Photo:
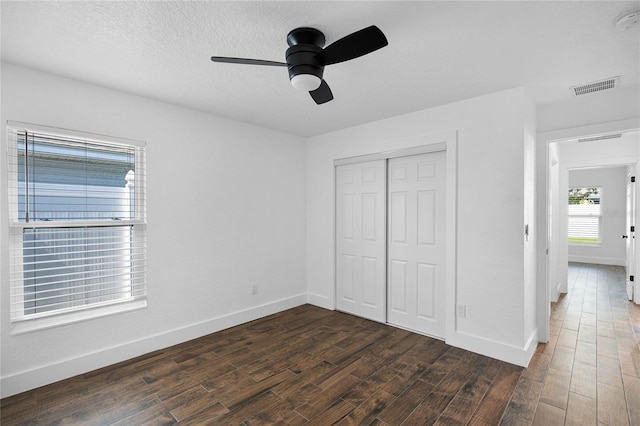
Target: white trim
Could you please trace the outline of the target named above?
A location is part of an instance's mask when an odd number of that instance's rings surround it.
[[[537,134],[538,140],[547,143],[573,140],[581,138],[593,137],[605,134],[614,133],[622,133],[636,130],[640,128],[640,118],[635,118],[585,126],[568,128],[564,129],[542,132]]]
[[[640,157],[614,157],[612,158],[596,159],[579,161],[569,162],[563,162],[562,167],[568,170],[600,167],[613,166],[620,166],[620,167],[632,165],[636,165],[640,161]]]
[[[549,339],[549,328],[550,306],[552,295],[549,290],[550,257],[548,253],[550,246],[550,223],[548,219],[551,207],[548,202],[550,166],[549,143],[614,133],[623,133],[640,129],[640,116],[629,119],[607,122],[584,126],[541,132],[537,133],[537,144],[544,144],[544,152],[545,170],[544,179],[546,188],[543,199],[545,214],[541,216],[545,226],[539,226],[545,229],[546,253],[544,257],[546,274],[543,281],[538,279],[536,300],[539,302],[544,301],[543,306],[537,307],[537,326],[540,331],[539,337],[545,344]],[[640,287],[639,282],[636,288]]]
[[[527,367],[534,353],[538,343],[538,332],[535,328],[527,339],[524,347],[520,347],[489,339],[483,338],[469,334],[460,332],[456,333],[455,342],[454,346],[496,359],[523,367]]]
[[[328,296],[312,293],[307,293],[307,303],[326,309],[331,310],[335,310],[335,306],[331,305],[331,300]]]
[[[2,398],[52,383],[110,365],[177,344],[181,343],[295,307],[305,304],[307,299],[307,294],[300,294],[291,297],[275,301],[175,329],[151,336],[77,357],[60,361],[28,370],[8,375],[0,378],[0,386]]]
[[[437,138],[445,140],[442,142],[438,142],[421,145],[414,147],[395,150],[377,153],[368,154],[334,160],[334,166],[346,165],[351,164],[367,162],[379,160],[386,160],[394,158],[444,151],[447,149],[447,136],[450,137],[450,134]]]
[[[61,313],[55,312],[50,316],[43,316],[32,319],[25,319],[17,318],[12,322],[11,329],[11,335],[18,335],[52,328],[111,315],[143,309],[147,307],[147,302],[146,298],[122,302],[120,301],[104,306],[87,305],[87,309]]]
[[[585,263],[590,264],[596,264],[607,265],[620,266],[624,267],[626,262],[625,259],[611,258],[598,257],[569,255],[569,262]]]
[[[458,153],[457,149],[458,143],[458,135],[457,131],[452,131],[447,140],[446,171],[447,175],[446,182],[446,262],[445,268],[447,279],[446,286],[445,305],[449,308],[445,310],[445,342],[451,345],[457,330],[456,304],[457,302],[457,246],[458,202]]]
[[[537,241],[544,241],[544,256],[540,256],[541,243],[537,245],[536,263],[541,263],[541,259],[544,259],[544,274],[537,270],[536,279],[536,324],[539,331],[539,341],[546,344],[549,340],[550,295],[549,284],[550,280],[549,275],[550,270],[549,265],[549,252],[551,244],[550,236],[551,234],[550,227],[551,223],[548,219],[551,209],[549,201],[550,188],[549,177],[551,173],[549,144],[546,140],[543,146],[544,152],[543,160],[545,169],[544,176],[544,186],[545,190],[542,195],[543,203],[538,198],[536,201],[536,209],[537,211],[539,206],[544,206],[544,214],[539,214],[536,210],[536,224],[537,226],[542,219],[546,226],[538,226],[540,230],[544,229],[544,235],[537,234]],[[538,134],[536,138],[536,143],[539,144],[542,139]],[[536,170],[538,167],[539,159],[536,151]],[[536,185],[542,186],[537,180],[536,176]],[[544,279],[539,278],[544,275]]]
[[[531,360],[537,348],[539,341],[538,332],[537,328],[531,332],[529,337],[522,350],[524,357],[522,365],[524,368],[528,367]]]
[[[333,187],[332,196],[330,199],[332,215],[332,229],[331,240],[332,244],[331,248],[332,268],[332,273],[333,285],[329,286],[330,295],[327,297],[328,309],[335,310],[337,309],[337,264],[336,260],[337,254],[337,243],[336,239],[337,231],[337,204],[336,199],[338,179],[337,178],[337,167],[334,160],[334,164],[332,167],[332,189]]]
[[[49,228],[72,228],[95,227],[112,227],[135,226],[143,226],[146,224],[144,220],[128,220],[95,220],[71,221],[73,220],[66,221],[62,220],[40,221],[21,222],[15,221],[10,221],[10,226],[15,228],[22,229]]]

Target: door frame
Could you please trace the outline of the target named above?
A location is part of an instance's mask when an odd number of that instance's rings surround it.
[[[626,258],[625,263],[626,268],[625,285],[625,289],[628,293],[628,288],[631,287],[633,296],[630,300],[636,303],[640,302],[638,295],[638,283],[630,281],[630,275],[637,275],[638,263],[638,254],[635,239],[635,229],[632,233],[630,227],[638,226],[636,220],[638,213],[637,203],[638,197],[638,186],[636,182],[631,180],[631,178],[636,178],[638,169],[638,164],[627,165],[627,178],[626,185],[628,194],[630,191],[630,200],[625,196],[626,205],[625,210],[625,234],[627,239],[625,243]],[[631,186],[631,191],[628,190]],[[631,257],[629,252],[631,250]]]
[[[453,341],[456,328],[456,317],[455,312],[457,284],[457,219],[458,215],[457,180],[458,155],[457,150],[457,130],[452,130],[439,133],[422,135],[396,141],[390,141],[389,146],[393,147],[400,146],[405,147],[386,151],[377,151],[334,160],[333,165],[334,184],[333,253],[334,280],[333,291],[333,307],[337,306],[337,277],[336,256],[337,250],[336,231],[336,214],[335,197],[337,189],[336,166],[378,160],[386,160],[394,158],[442,151],[446,151],[446,225],[445,296],[446,303],[445,310],[445,342]]]
[[[538,206],[536,211],[537,215],[538,230],[537,239],[546,243],[538,245],[537,264],[536,315],[539,341],[545,343],[549,341],[550,296],[549,285],[550,259],[548,253],[550,246],[551,223],[549,216],[551,212],[548,197],[550,193],[550,168],[549,143],[560,142],[578,138],[589,137],[612,133],[636,131],[640,130],[640,122],[639,118],[635,118],[592,125],[538,133],[537,137],[536,162],[544,165],[544,169],[537,167],[541,171],[545,171],[537,182],[538,187],[536,197]],[[634,158],[630,163],[637,162]]]

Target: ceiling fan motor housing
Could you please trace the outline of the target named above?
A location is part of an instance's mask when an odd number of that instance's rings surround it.
[[[341,38],[324,48],[326,40],[324,34],[315,28],[303,27],[296,28],[288,33],[287,38],[288,48],[285,55],[286,62],[244,58],[214,56],[210,59],[214,62],[268,66],[287,67],[291,84],[295,89],[308,92],[316,103],[320,105],[333,100],[333,95],[331,89],[323,77],[324,66],[344,62],[365,55],[388,45],[386,37],[378,27],[372,25]]]
[[[322,51],[325,43],[325,38],[323,33],[313,28],[308,28],[297,28],[291,31],[287,37],[287,41],[290,47],[286,50],[286,60],[290,79],[301,74],[310,74],[322,79],[324,67],[316,58],[317,54]]]

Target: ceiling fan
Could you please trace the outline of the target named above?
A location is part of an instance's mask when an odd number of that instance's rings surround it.
[[[372,52],[388,45],[386,37],[377,26],[369,26],[346,36],[323,48],[326,40],[324,34],[317,29],[305,27],[297,28],[289,32],[287,36],[287,42],[290,47],[285,51],[286,62],[241,58],[212,56],[211,60],[215,62],[270,66],[283,66],[288,67],[289,77],[294,88],[308,91],[315,102],[319,105],[332,100],[334,95],[323,77],[324,66],[351,60]]]

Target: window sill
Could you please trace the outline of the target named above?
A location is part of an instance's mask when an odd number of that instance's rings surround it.
[[[121,313],[134,311],[146,308],[147,304],[146,298],[131,301],[94,308],[84,310],[28,320],[22,320],[12,323],[11,330],[11,335],[19,335],[28,333],[62,326]]]

